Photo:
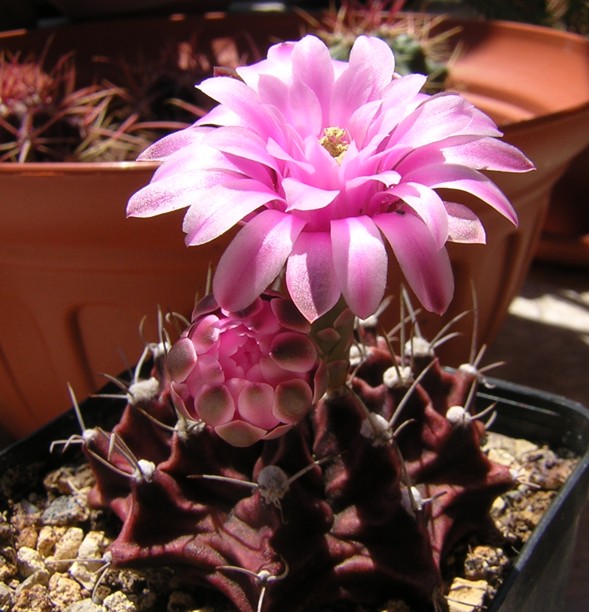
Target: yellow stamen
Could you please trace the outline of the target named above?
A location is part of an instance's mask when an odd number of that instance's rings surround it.
[[[347,150],[349,146],[346,133],[344,129],[336,127],[329,127],[324,129],[324,134],[319,142],[338,163],[341,163],[344,154]]]

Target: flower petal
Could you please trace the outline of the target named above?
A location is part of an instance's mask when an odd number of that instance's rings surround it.
[[[225,251],[220,260],[213,281],[213,292],[220,306],[230,311],[242,310],[251,304],[255,299],[279,274],[296,241],[305,224],[300,218],[274,210],[268,209],[261,212],[244,226]]]
[[[388,190],[389,193],[400,198],[417,213],[428,227],[435,239],[438,248],[442,248],[448,238],[448,215],[444,204],[439,196],[431,189],[418,183],[412,182],[404,182]]]
[[[459,165],[444,163],[440,163],[414,169],[404,175],[405,180],[417,182],[436,189],[441,188],[453,189],[470,193],[490,205],[515,225],[517,225],[517,215],[512,205],[499,188],[488,178],[479,171]]]
[[[293,372],[302,373],[310,371],[316,363],[317,359],[317,353],[316,348],[312,340],[306,335],[295,332],[282,332],[273,338],[270,348],[270,356],[281,368]]]
[[[200,418],[209,425],[214,426],[228,421],[232,418],[235,411],[234,401],[229,391],[225,385],[215,385],[205,384],[200,389],[198,394],[195,398],[195,407]]]
[[[154,143],[139,155],[138,160],[143,161],[163,160],[179,150],[201,144],[205,139],[207,134],[215,128],[209,127],[190,127],[165,136]]]
[[[339,194],[339,190],[327,190],[312,186],[298,180],[291,178],[286,178],[281,182],[284,189],[286,202],[286,213],[294,210],[307,211],[320,209],[329,205]]]
[[[289,294],[297,307],[307,320],[312,322],[332,308],[337,302],[341,293],[337,279],[333,262],[331,239],[329,234],[320,232],[302,232],[295,243],[287,263],[286,274],[286,282]]]
[[[312,406],[313,394],[309,385],[304,381],[300,379],[287,381],[278,385],[275,391],[275,398],[273,411],[275,416],[281,421],[285,423],[296,423],[304,417]]]
[[[249,128],[258,134],[279,134],[281,130],[270,105],[262,105],[255,91],[239,80],[229,77],[212,77],[202,82],[198,87],[205,94],[221,103],[223,107],[236,113]]]
[[[267,435],[266,429],[262,429],[244,421],[236,420],[215,427],[216,434],[226,442],[236,447],[243,448],[253,445]]]
[[[186,234],[186,245],[200,245],[219,237],[249,214],[264,205],[276,199],[276,194],[264,188],[259,182],[248,179],[242,179],[235,182],[235,188],[230,188],[224,185],[217,185],[207,190],[198,191],[194,193],[194,198],[197,202],[189,208],[184,218],[183,227]]]
[[[476,140],[472,140],[461,145],[443,148],[444,157],[447,162],[453,164],[458,163],[482,170],[513,172],[527,172],[534,169],[532,162],[518,149],[512,145],[496,138],[485,137]]]
[[[452,298],[454,288],[454,284],[450,260],[445,248],[438,248],[428,228],[420,218],[409,212],[397,212],[379,215],[374,220],[389,242],[402,271],[410,286],[419,300],[427,310],[441,314],[446,310]]]
[[[394,71],[394,56],[388,45],[383,41],[375,37],[359,36],[355,41],[350,53],[350,60],[347,68],[336,81],[333,90],[333,97],[329,117],[329,125],[346,125],[351,114],[363,105],[380,97],[385,87],[391,82]]]
[[[484,227],[475,213],[467,207],[458,203],[450,202],[445,202],[445,206],[448,213],[449,241],[459,243],[471,243],[484,244],[486,241],[486,235]]]
[[[317,127],[325,126],[329,113],[334,75],[334,67],[328,48],[316,36],[306,35],[294,47],[292,55],[293,85],[292,91],[293,97],[293,107],[297,109],[303,120],[310,124],[309,133],[317,133]],[[301,105],[297,103],[310,98],[303,90],[311,91],[318,104],[319,113],[317,117],[311,108],[307,105]]]
[[[373,221],[369,217],[361,216],[335,220],[331,222],[331,238],[335,270],[342,293],[347,304],[355,315],[364,319],[375,313],[383,297],[387,276],[387,258],[386,251],[379,232]]]
[[[256,426],[267,430],[275,427],[279,422],[272,412],[274,400],[274,390],[271,385],[264,383],[244,381],[238,395],[238,410],[241,417],[246,421]]]

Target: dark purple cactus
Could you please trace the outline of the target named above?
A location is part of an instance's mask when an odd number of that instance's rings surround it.
[[[440,561],[456,540],[489,524],[488,512],[495,497],[514,485],[513,477],[505,467],[491,463],[479,449],[484,425],[470,414],[478,373],[470,366],[451,373],[442,369],[428,344],[423,351],[419,337],[409,344],[401,357],[393,357],[390,345],[370,327],[360,327],[352,350],[343,323],[351,320],[346,310],[337,320],[311,332],[333,381],[342,378],[342,355],[351,354],[345,385],[332,385],[306,416],[280,436],[263,439],[243,448],[230,445],[198,417],[185,390],[182,399],[166,369],[166,356],[157,349],[150,379],[133,381],[128,390],[129,404],[112,434],[93,429],[84,433],[85,450],[98,478],[89,500],[93,506],[111,508],[124,523],[110,550],[114,566],[172,565],[189,581],[219,590],[241,611],[266,610],[312,610],[327,603],[341,600],[374,605],[392,598],[402,598],[416,610],[433,610],[443,598]],[[191,328],[214,310],[208,304],[182,338],[191,337]],[[177,351],[172,349],[173,368],[178,368]],[[305,381],[313,380],[306,368]]]

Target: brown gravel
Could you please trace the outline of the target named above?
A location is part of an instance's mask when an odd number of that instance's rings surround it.
[[[160,568],[143,571],[115,570],[109,567],[107,548],[118,527],[116,519],[104,512],[91,510],[86,505],[86,495],[94,480],[87,464],[62,466],[44,476],[42,486],[33,485],[44,471],[41,464],[5,472],[0,479],[0,492],[8,501],[0,516],[0,610],[47,612],[175,612],[218,611],[225,607],[212,593],[202,590],[187,590],[175,581],[173,570]],[[524,544],[575,465],[576,459],[558,456],[554,451],[523,440],[514,440],[490,433],[486,449],[494,461],[505,463],[517,474],[520,485],[496,501],[492,514],[497,529],[495,533],[479,535],[462,544],[449,556],[444,571],[448,584],[447,600],[449,612],[475,612],[482,610],[496,591],[513,560],[514,555]],[[396,601],[380,609],[390,612],[411,612],[405,603]]]

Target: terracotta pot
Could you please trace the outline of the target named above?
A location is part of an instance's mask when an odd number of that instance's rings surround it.
[[[589,190],[589,179],[586,172],[589,167],[589,148],[586,148],[574,159],[561,179],[557,182],[553,191],[546,220],[536,255],[537,260],[585,268],[589,267],[589,219],[587,213],[587,194]]]
[[[79,397],[83,397],[104,384],[103,372],[117,374],[136,362],[143,345],[138,325],[146,315],[145,337],[156,342],[157,307],[189,315],[197,287],[204,287],[208,267],[219,258],[224,246],[222,241],[199,251],[185,247],[181,230],[182,213],[159,217],[151,223],[125,218],[125,204],[128,197],[150,179],[154,166],[133,164],[125,168],[115,164],[31,164],[15,166],[0,164],[0,183],[4,202],[0,233],[0,299],[3,305],[0,320],[0,412],[3,425],[15,435],[22,435],[66,408],[70,402],[66,385],[69,380]]]
[[[104,165],[0,165],[0,191],[3,196],[0,227],[0,424],[19,437],[69,407],[65,381],[70,381],[80,399],[100,385],[99,372],[116,373],[125,367],[118,348],[132,365],[141,347],[137,327],[144,314],[153,322],[157,305],[188,314],[196,290],[203,288],[208,263],[216,261],[224,246],[220,242],[203,249],[184,249],[180,214],[151,220],[125,220],[124,210],[129,195],[148,181],[155,167],[136,163]],[[488,246],[451,245],[450,250],[456,273],[456,296],[445,318],[429,316],[420,327],[430,339],[443,324],[459,313],[472,308],[471,280],[478,296],[479,320],[478,343],[490,342],[502,323],[510,301],[519,288],[532,257],[545,216],[550,191],[572,157],[589,142],[589,85],[586,80],[564,76],[567,67],[578,77],[589,70],[588,42],[578,37],[541,28],[503,23],[464,23],[460,38],[463,50],[453,69],[452,84],[502,122],[508,140],[521,147],[539,167],[533,174],[496,177],[518,211],[521,226],[517,231],[499,215],[475,203],[488,232]],[[301,19],[289,13],[223,15],[218,13],[200,16],[109,22],[107,37],[101,24],[88,23],[45,31],[0,36],[0,43],[6,48],[28,50],[42,47],[48,35],[54,36],[49,52],[54,55],[75,47],[81,74],[96,74],[95,56],[152,57],[158,50],[152,42],[155,31],[161,41],[184,41],[196,32],[200,44],[240,54],[232,41],[236,32],[251,34],[261,51],[273,40],[295,38],[301,33]],[[469,358],[472,330],[472,317],[456,328],[463,334],[442,357],[451,366]],[[397,295],[401,276],[392,270],[388,291]],[[394,308],[386,323],[390,326],[398,316]]]
[[[493,178],[509,197],[518,212],[519,224],[517,230],[488,208],[473,202],[473,207],[479,212],[487,231],[487,246],[450,245],[456,273],[456,296],[444,321],[448,321],[455,314],[471,308],[472,302],[469,292],[471,278],[474,283],[479,305],[479,342],[491,342],[501,327],[509,304],[520,288],[537,248],[554,187],[575,156],[589,144],[589,40],[577,35],[542,27],[504,22],[453,21],[447,25],[458,25],[461,29],[459,36],[460,56],[452,68],[449,89],[458,90],[474,103],[494,117],[504,132],[506,140],[523,150],[535,163],[537,171],[523,175],[496,174]],[[463,329],[462,348],[452,348],[465,354],[469,340],[468,329]],[[448,364],[453,362],[452,356],[443,356]],[[440,324],[433,321],[432,328]]]

